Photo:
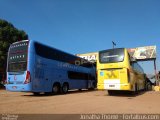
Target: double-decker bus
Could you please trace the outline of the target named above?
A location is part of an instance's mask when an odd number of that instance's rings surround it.
[[[43,44],[36,41],[28,40],[24,40],[22,41],[16,42],[10,45],[9,52],[8,50],[7,71],[7,79],[6,90],[11,91],[27,91],[35,93],[33,94],[46,93],[51,93],[51,92],[55,94],[62,92],[62,93],[66,93],[71,89],[86,89],[95,88],[96,86],[96,81],[95,68],[93,64],[81,58],[67,53],[49,46]]]
[[[98,57],[99,58],[97,62],[98,80],[98,89],[104,89],[108,90],[108,94],[112,94],[117,90],[133,91],[135,93],[140,90],[145,89],[145,82],[146,84],[144,72],[140,65],[134,60],[130,56],[126,48],[114,48],[116,49],[111,49],[100,51]]]

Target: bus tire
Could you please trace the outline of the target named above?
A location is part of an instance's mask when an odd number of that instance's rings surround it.
[[[65,94],[68,92],[69,87],[68,83],[64,83],[62,87],[62,93]]]
[[[89,88],[87,89],[90,90],[94,90],[96,88],[96,84],[94,83],[91,84],[93,85]]]
[[[138,93],[138,87],[136,82],[135,86],[135,90],[134,88],[133,95],[139,94]]]
[[[96,87],[96,83],[94,81],[92,85],[92,89],[93,91]]]
[[[136,94],[138,94],[139,90],[137,83],[136,85],[136,92],[135,90]]]
[[[149,90],[147,88],[147,83],[146,81],[144,91],[145,91]]]
[[[150,83],[148,81],[147,86],[147,90],[150,91],[152,90],[152,87]]]
[[[53,94],[57,94],[60,93],[60,86],[57,82],[56,84],[54,84],[52,88],[52,92]]]

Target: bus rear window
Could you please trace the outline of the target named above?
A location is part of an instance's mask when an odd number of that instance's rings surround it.
[[[9,50],[8,59],[8,71],[10,72],[14,72],[25,71],[27,68],[27,64],[28,50],[28,46],[29,42],[28,41],[24,41],[22,42],[18,42],[11,45]]]
[[[28,45],[28,41],[24,41],[26,42],[21,42],[14,44],[11,45],[9,51],[8,61],[11,62],[26,61],[27,59]]]
[[[17,72],[26,71],[27,69],[27,62],[18,62],[14,63],[9,63],[8,66],[8,72]]]
[[[111,63],[122,62],[124,59],[124,48],[119,48],[115,49],[111,49],[102,51],[99,52],[99,59],[100,63]]]

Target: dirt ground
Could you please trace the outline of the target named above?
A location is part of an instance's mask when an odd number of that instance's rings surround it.
[[[101,113],[108,114],[125,114],[129,113],[148,114],[146,113],[153,114],[160,114],[160,92],[149,91],[147,92],[142,92],[139,94],[135,96],[124,93],[125,94],[118,94],[113,96],[109,96],[106,91],[85,91],[87,90],[81,91],[72,91],[65,95],[58,95],[48,96],[44,95],[36,96],[32,95],[32,93],[17,92],[11,92],[3,90],[0,90],[0,114],[84,114],[82,113],[89,114],[100,114],[98,113],[103,114]]]

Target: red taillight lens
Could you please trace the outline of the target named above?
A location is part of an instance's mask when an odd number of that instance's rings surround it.
[[[24,83],[25,84],[30,83],[31,82],[31,78],[30,73],[28,70],[26,74],[26,79]]]

